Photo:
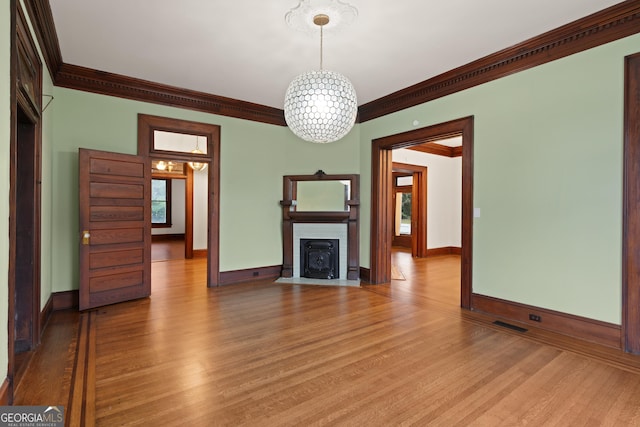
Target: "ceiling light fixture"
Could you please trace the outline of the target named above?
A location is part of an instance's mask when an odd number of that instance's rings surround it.
[[[296,77],[290,84],[286,92],[284,106],[285,121],[293,133],[304,140],[317,143],[327,143],[337,141],[349,133],[355,123],[357,112],[357,99],[355,90],[352,84],[346,77],[339,73],[323,69],[323,44],[324,28],[330,21],[329,15],[325,13],[315,13],[313,17],[313,24],[320,27],[320,70],[306,72]],[[299,6],[291,10],[285,17],[288,24],[295,28],[313,8],[310,0],[301,0]],[[341,17],[343,21],[349,21],[354,19],[357,14],[356,8],[336,0],[321,2],[323,6],[334,12],[344,11]]]
[[[188,165],[195,171],[200,171],[204,170],[207,166],[207,162],[188,162]],[[199,138],[196,134],[196,148],[190,152],[194,154],[202,155],[204,154],[199,148]]]

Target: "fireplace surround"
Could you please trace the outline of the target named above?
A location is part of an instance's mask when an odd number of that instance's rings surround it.
[[[300,239],[339,239],[340,279],[359,280],[359,174],[331,175],[319,171],[312,175],[291,175],[283,177],[283,199],[280,203],[283,210],[283,265],[281,277],[286,278],[304,277],[300,270]],[[334,188],[342,188],[338,192]],[[313,196],[315,200],[308,200]],[[308,191],[307,186],[313,189]]]

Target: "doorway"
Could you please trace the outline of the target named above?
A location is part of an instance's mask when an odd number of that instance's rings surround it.
[[[398,246],[410,248],[413,257],[427,257],[427,168],[423,166],[396,162],[392,163],[392,182],[393,188],[392,193],[393,229],[392,246]]]
[[[15,362],[15,371],[20,373],[24,359],[21,355],[33,349],[39,344],[40,330],[40,192],[40,171],[39,128],[18,104],[17,113],[15,155],[15,214],[13,215],[15,224],[15,237],[10,244],[15,252],[15,257],[12,262],[13,266],[14,295],[13,316],[14,321],[13,334]]]
[[[185,258],[201,255],[207,258],[207,287],[218,286],[220,282],[219,261],[220,162],[220,126],[162,117],[138,114],[138,154],[153,161],[168,160],[190,164],[186,169],[192,168],[192,172],[187,172],[187,181],[191,173],[194,191],[189,194],[189,183],[187,183],[185,214],[186,221],[185,230]],[[163,141],[165,134],[170,134],[195,137],[193,144],[184,144],[179,148]],[[203,182],[206,187],[202,197],[194,197],[199,181]],[[198,243],[198,239],[202,239],[206,248],[204,252]],[[194,230],[194,224],[204,224],[203,228]],[[188,247],[192,247],[193,255],[188,254]],[[189,226],[189,218],[194,218]],[[202,223],[198,220],[202,216]]]
[[[392,149],[405,148],[422,144],[426,142],[457,136],[462,136],[462,209],[460,306],[469,309],[471,305],[473,202],[473,116],[448,122],[373,140],[372,149],[372,174],[371,261],[370,282],[376,284],[389,282],[391,278],[391,251],[393,235],[393,214],[391,201],[393,196],[393,168]]]
[[[394,211],[394,224],[393,228],[394,232],[392,245],[395,247],[411,248],[416,228],[412,226],[412,221],[415,217],[412,212],[414,207],[412,195],[413,181],[413,175],[400,172],[394,167],[393,178],[393,183],[394,187],[392,204]]]
[[[191,235],[187,240],[187,232],[192,232],[193,228],[191,223],[192,217],[187,218],[186,211],[193,212],[186,207],[193,205],[193,171],[186,163],[169,160],[155,160],[151,162],[152,174],[151,196],[152,226],[152,242],[151,256],[152,261],[163,261],[179,259],[193,259],[193,239]]]

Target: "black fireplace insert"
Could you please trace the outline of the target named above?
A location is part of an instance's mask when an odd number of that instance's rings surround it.
[[[301,277],[321,279],[335,279],[339,278],[339,239],[300,239],[301,269]]]

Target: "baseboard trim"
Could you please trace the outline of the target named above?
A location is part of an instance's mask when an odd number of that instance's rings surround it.
[[[566,335],[621,350],[621,326],[583,317],[509,301],[477,294],[471,294],[471,309],[497,316],[503,319]],[[529,319],[530,315],[540,316],[541,321],[534,321]]]
[[[152,242],[171,241],[175,241],[182,240],[186,239],[184,234],[153,234],[152,237]]]
[[[52,294],[45,305],[40,314],[40,331],[41,337],[44,330],[53,311],[53,294]]]
[[[207,258],[208,254],[208,250],[206,249],[194,249],[193,252],[193,258]]]
[[[360,267],[360,280],[363,282],[371,283],[370,276],[371,278],[371,272],[370,268]]]
[[[254,280],[271,279],[275,279],[281,276],[282,265],[275,265],[273,266],[261,267],[239,270],[220,272],[220,285],[231,285]]]
[[[447,247],[444,247],[427,249],[427,254],[426,252],[427,257],[431,256],[450,255],[461,255],[462,252],[461,247],[456,247],[451,246]]]
[[[70,290],[72,291],[55,292],[51,294],[40,314],[40,331],[44,331],[45,327],[54,311],[78,308],[79,304],[79,294],[78,290]]]
[[[57,292],[53,293],[51,298],[52,304],[52,311],[55,311],[69,309],[77,309],[79,306],[79,290],[71,290],[67,291]]]
[[[9,385],[9,379],[7,378],[6,377],[0,386],[0,406],[6,406],[10,404]]]

